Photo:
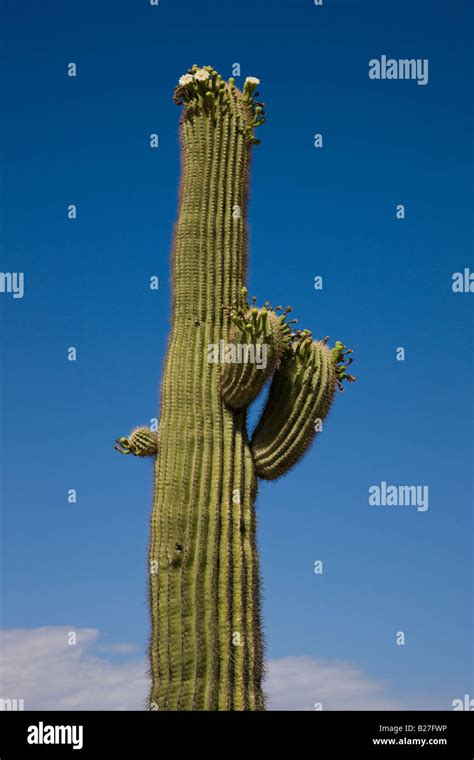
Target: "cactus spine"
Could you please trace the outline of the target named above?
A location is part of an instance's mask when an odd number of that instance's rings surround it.
[[[337,383],[347,376],[342,343],[331,351],[324,343],[314,343],[308,331],[293,331],[286,312],[248,304],[245,286],[247,255],[246,218],[251,144],[256,143],[253,129],[265,121],[263,106],[255,100],[258,79],[248,78],[241,92],[232,79],[226,82],[210,67],[192,67],[180,80],[174,100],[184,106],[180,124],[182,163],[178,219],[175,227],[172,264],[173,286],[172,328],[161,388],[160,420],[157,435],[146,428],[137,428],[126,438],[117,439],[116,448],[124,453],[155,458],[154,489],[149,556],[149,595],[151,622],[149,653],[151,679],[150,708],[162,710],[264,710],[263,657],[255,507],[258,477],[275,478],[290,468],[304,452],[314,436],[314,418],[327,414]],[[268,402],[250,444],[246,426],[246,409],[272,375],[273,379]],[[258,347],[265,350],[265,361],[258,364],[251,359]],[[217,347],[225,345],[225,358],[219,357]]]

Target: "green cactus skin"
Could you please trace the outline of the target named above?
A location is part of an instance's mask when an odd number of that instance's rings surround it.
[[[180,122],[182,165],[178,218],[174,233],[172,266],[173,298],[172,327],[162,382],[160,418],[157,435],[144,428],[135,429],[129,437],[116,439],[116,448],[123,453],[154,457],[155,467],[149,555],[149,599],[151,618],[149,655],[152,685],[147,706],[154,710],[265,710],[262,682],[264,668],[260,608],[260,583],[256,536],[256,512],[257,476],[273,479],[293,465],[310,444],[314,431],[314,418],[327,414],[337,383],[352,378],[345,373],[343,344],[331,351],[322,343],[313,342],[309,331],[293,331],[285,315],[268,306],[260,310],[248,304],[245,286],[247,255],[246,218],[251,144],[257,143],[253,130],[265,120],[263,105],[255,102],[257,80],[249,79],[240,92],[231,78],[227,83],[210,67],[191,67],[175,91],[175,102],[185,105]],[[269,352],[265,370],[252,366],[209,362],[209,347],[220,342],[265,343]],[[246,425],[246,408],[273,374],[269,398],[250,445]]]

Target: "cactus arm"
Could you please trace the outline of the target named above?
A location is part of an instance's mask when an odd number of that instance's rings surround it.
[[[324,342],[311,341],[309,333],[304,332],[302,338],[294,343],[274,376],[268,399],[251,439],[251,450],[258,478],[273,480],[286,473],[306,452],[317,433],[319,425],[329,412],[337,387],[343,379],[354,380],[345,371],[347,367],[340,363],[344,361],[343,344],[338,342],[335,349],[329,349]]]
[[[271,308],[258,309],[254,306],[250,307],[246,301],[247,289],[242,287],[242,303],[230,311],[232,325],[228,343],[222,345],[222,364],[220,370],[220,387],[222,398],[228,406],[235,410],[246,408],[257,397],[266,381],[270,378],[278,362],[282,357],[289,344],[291,331],[285,315],[291,310],[289,307],[281,317]]]
[[[155,457],[158,453],[158,442],[157,433],[152,431],[148,428],[144,427],[137,427],[126,437],[116,438],[114,448],[122,454],[132,454],[141,457]]]

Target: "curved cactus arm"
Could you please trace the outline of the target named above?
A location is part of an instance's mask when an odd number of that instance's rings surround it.
[[[137,427],[130,433],[128,437],[122,437],[116,439],[114,448],[122,454],[131,454],[142,457],[153,457],[157,455],[158,449],[157,433],[152,431],[148,428],[144,427]]]
[[[348,366],[344,364],[345,346],[338,342],[333,350],[327,347],[325,341],[318,342],[312,341],[309,331],[304,331],[292,345],[274,376],[266,406],[252,436],[251,449],[257,475],[263,479],[275,479],[284,474],[304,455],[318,431],[331,406],[337,386],[341,387],[342,379],[356,380],[345,372]]]
[[[277,312],[281,307],[275,310],[269,305],[261,309],[247,303],[247,290],[244,286],[241,292],[243,301],[230,311],[232,326],[227,343],[222,346],[220,360],[222,364],[219,375],[221,396],[227,405],[235,410],[244,409],[257,397],[266,381],[270,378],[279,359],[281,359],[291,340],[291,331],[286,315],[292,310],[289,306],[281,316]]]

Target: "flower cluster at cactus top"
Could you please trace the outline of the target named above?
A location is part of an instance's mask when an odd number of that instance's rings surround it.
[[[193,67],[193,73],[187,73],[181,76],[178,81],[180,86],[186,86],[191,84],[194,80],[201,81],[206,81],[210,79],[212,68],[210,67],[197,68]],[[255,87],[260,84],[260,79],[250,76],[245,79],[244,87],[246,86]]]
[[[198,69],[192,74],[188,73],[184,75],[179,78],[179,86],[186,86],[192,84],[194,80],[200,81],[202,82],[207,81],[210,77],[209,71],[203,68]]]
[[[235,104],[238,100],[243,109],[240,113],[243,117],[245,134],[248,141],[255,144],[259,142],[253,135],[253,130],[265,122],[265,115],[264,104],[255,100],[259,93],[255,91],[261,80],[252,76],[246,77],[241,92],[236,86],[234,77],[230,77],[227,81],[211,66],[199,66],[195,64],[180,77],[174,95],[174,100],[178,105],[185,104],[187,108],[187,115],[199,113],[208,113],[214,120],[219,112],[220,116],[233,109]]]

